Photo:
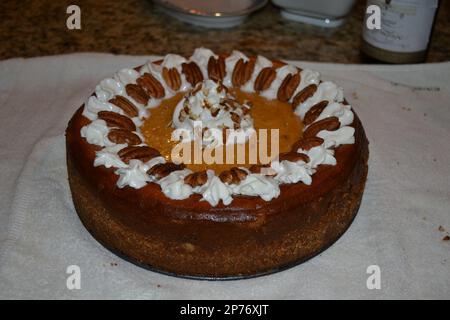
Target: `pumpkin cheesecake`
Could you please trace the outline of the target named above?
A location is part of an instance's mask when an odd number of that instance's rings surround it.
[[[367,175],[368,142],[359,118],[344,98],[343,89],[331,81],[322,81],[318,72],[259,56],[247,56],[239,51],[219,55],[206,48],[198,48],[190,58],[169,54],[159,60],[149,61],[140,67],[122,69],[99,83],[94,92],[76,112],[70,121],[66,132],[67,162],[69,182],[76,211],[87,230],[105,247],[139,265],[176,276],[213,279],[249,277],[266,274],[293,266],[318,254],[337,240],[350,225],[359,208]]]

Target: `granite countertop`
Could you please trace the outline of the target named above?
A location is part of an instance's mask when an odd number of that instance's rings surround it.
[[[270,58],[275,58],[344,63],[361,63],[360,48],[362,23],[365,1],[360,0],[351,13],[346,24],[338,29],[324,29],[284,20],[280,17],[279,9],[271,5],[251,15],[245,23],[232,29],[214,30],[195,27],[176,20],[164,14],[149,0],[123,0],[119,1],[95,0],[74,1],[70,0],[53,1],[49,0],[15,1],[4,0],[0,2],[0,59],[49,55],[79,52],[109,52],[117,54],[131,54],[136,55],[176,53],[189,56],[196,47],[203,46],[218,52],[227,52],[237,48],[248,54],[262,54]],[[441,1],[441,5],[432,39],[427,62],[450,61],[450,18],[450,1]],[[81,9],[81,30],[67,30],[66,25],[66,7],[71,4],[78,4]]]

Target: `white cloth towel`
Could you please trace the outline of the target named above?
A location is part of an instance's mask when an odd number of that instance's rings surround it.
[[[392,298],[450,298],[450,241],[443,240],[450,230],[450,63],[403,66],[378,66],[299,63],[301,67],[310,67],[323,72],[323,78],[333,80],[343,87],[348,100],[361,118],[370,142],[369,175],[361,208],[351,227],[334,245],[317,257],[292,269],[268,276],[246,280],[218,282],[188,280],[170,277],[142,269],[120,259],[99,245],[82,226],[74,210],[68,186],[65,159],[64,132],[68,120],[94,89],[98,82],[122,67],[140,65],[150,57],[117,56],[101,54],[75,54],[71,55],[26,59],[13,59],[0,62],[0,175],[0,298],[54,298],[205,299],[231,298],[235,299]],[[81,289],[69,290],[66,285],[69,265],[79,265]],[[380,289],[367,289],[367,267],[377,265],[380,271]]]

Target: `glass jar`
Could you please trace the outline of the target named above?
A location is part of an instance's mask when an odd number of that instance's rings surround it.
[[[377,14],[374,10],[366,14],[364,21],[363,31],[362,52],[367,56],[381,62],[394,63],[417,63],[425,61],[436,13],[438,6],[438,0],[367,0],[367,7],[374,5],[378,6],[380,15],[380,22],[379,29],[373,28],[369,29],[367,22],[368,19],[377,19],[370,15]]]

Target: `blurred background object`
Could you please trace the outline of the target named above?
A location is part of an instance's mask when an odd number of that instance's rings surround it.
[[[203,46],[218,52],[229,52],[236,48],[247,54],[261,54],[272,59],[285,59],[342,63],[359,63],[363,61],[360,52],[362,36],[362,27],[366,5],[366,0],[358,0],[348,15],[344,24],[337,28],[322,28],[281,18],[280,9],[270,2],[263,8],[249,15],[247,19],[236,27],[225,29],[213,29],[196,26],[182,22],[166,14],[152,0],[122,0],[118,1],[104,0],[41,0],[25,1],[3,0],[0,3],[0,60],[15,57],[29,57],[80,52],[107,52],[117,54],[146,55],[154,54],[163,55],[169,52],[190,56],[195,48]],[[443,1],[436,19],[435,29],[426,62],[446,61],[450,59],[450,1]],[[68,30],[66,26],[67,7],[75,3],[81,8],[81,30]]]
[[[425,61],[429,46],[429,42],[434,24],[436,11],[439,4],[439,0],[367,0],[367,7],[374,5],[380,7],[381,23],[380,29],[369,29],[367,25],[367,20],[370,15],[366,15],[363,25],[363,35],[362,50],[365,55],[374,62],[393,63],[417,63]]]
[[[281,15],[285,18],[291,20],[310,24],[322,27],[339,27],[345,22],[345,18],[351,10],[356,1],[357,0],[335,0],[331,1],[327,0],[272,0],[273,3],[281,8]]]
[[[196,25],[211,28],[228,28],[236,26],[242,23],[249,14],[261,8],[267,4],[268,0],[211,0],[207,1],[201,0],[153,0],[165,13],[182,21]]]

